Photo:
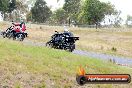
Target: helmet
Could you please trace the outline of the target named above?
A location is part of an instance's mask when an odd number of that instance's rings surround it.
[[[69,32],[69,31],[67,27],[68,26],[64,26],[64,32]]]
[[[20,23],[24,23],[24,21],[25,20],[21,19]]]

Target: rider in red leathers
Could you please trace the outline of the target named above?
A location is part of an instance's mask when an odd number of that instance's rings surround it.
[[[22,34],[26,29],[26,27],[24,22],[20,22],[22,23],[12,23],[14,27],[14,29],[13,27],[14,32],[19,33],[21,32]]]
[[[26,32],[26,36],[24,32],[25,32],[26,28],[26,26],[24,22],[20,22],[22,23],[12,23],[13,25],[13,30],[12,30],[14,37],[13,38],[15,39],[17,35],[22,33],[25,37],[27,37],[27,33]]]

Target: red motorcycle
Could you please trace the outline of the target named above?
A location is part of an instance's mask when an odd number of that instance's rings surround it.
[[[10,27],[6,30],[7,31],[1,32],[1,34],[3,37],[4,39],[6,37],[10,39],[13,38],[13,40],[16,40],[23,41],[25,37],[27,37],[28,34],[20,31],[21,24],[17,25],[12,24],[14,25]],[[25,28],[24,30],[26,30]],[[19,28],[19,26],[20,26],[20,27]]]

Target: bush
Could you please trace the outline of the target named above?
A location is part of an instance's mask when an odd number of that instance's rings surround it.
[[[117,48],[113,47],[110,49],[115,52],[117,51]]]

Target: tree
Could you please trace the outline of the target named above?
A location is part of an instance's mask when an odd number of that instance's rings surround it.
[[[27,3],[26,5],[27,0],[0,0],[0,10],[2,13],[4,17],[4,20],[7,20],[5,19],[10,20],[14,20],[19,19],[20,21],[19,17],[20,19],[21,14],[25,14],[26,13],[28,8]]]
[[[83,23],[91,25],[95,25],[94,24],[96,25],[96,29],[99,24],[99,22],[100,22],[104,19],[105,15],[110,15],[114,13],[115,11],[114,6],[109,3],[100,2],[99,0],[84,0],[86,1],[82,4],[84,4],[78,17],[80,22]]]
[[[32,7],[33,7],[36,1],[37,0],[28,0],[27,3],[29,5]]]
[[[52,24],[53,23],[58,24],[63,24],[66,20],[66,15],[67,17],[65,10],[61,8],[59,9],[58,9],[55,11],[53,13],[50,20]]]
[[[9,5],[8,9],[9,19],[12,20],[13,20],[12,13],[13,10],[16,9],[16,0],[9,0]],[[5,18],[4,17],[4,19],[5,19]]]
[[[128,27],[132,27],[132,16],[131,15],[127,15],[126,24]]]
[[[80,1],[82,0],[65,0],[65,2],[63,8],[66,12],[70,15],[78,13],[80,5]]]
[[[9,0],[0,0],[0,12],[2,12],[2,14],[3,14],[8,11],[9,4]]]
[[[44,0],[37,0],[34,7],[31,9],[32,17],[32,18],[34,21],[35,22],[43,23],[46,22],[46,21],[50,16],[52,12],[51,12],[50,8],[49,8]]]
[[[28,4],[26,3],[24,3],[24,0],[18,0],[16,3],[17,11],[18,9],[21,13],[28,12]],[[25,1],[25,2],[26,2],[27,1]]]
[[[7,16],[4,16],[9,14],[11,18],[11,13],[16,7],[16,0],[0,0],[0,10],[2,14],[4,17],[5,18]]]
[[[30,11],[26,16],[27,21],[32,21],[32,13]]]
[[[15,14],[16,21],[25,20],[26,20],[26,14],[29,12],[28,7],[27,0],[17,0],[16,5],[17,8],[16,9],[14,12]]]
[[[121,11],[117,11],[114,15],[115,17],[114,21],[114,25],[112,26],[117,27],[121,27],[121,22],[124,20],[120,17]]]
[[[16,10],[16,0],[10,0],[9,3],[8,12],[11,13],[15,8]]]
[[[63,6],[63,8],[65,11],[67,15],[67,17],[69,21],[70,22],[70,19],[75,21],[76,19],[77,21],[77,17],[79,13],[81,0],[65,0],[65,2]],[[70,23],[69,23],[69,24],[70,24]]]

